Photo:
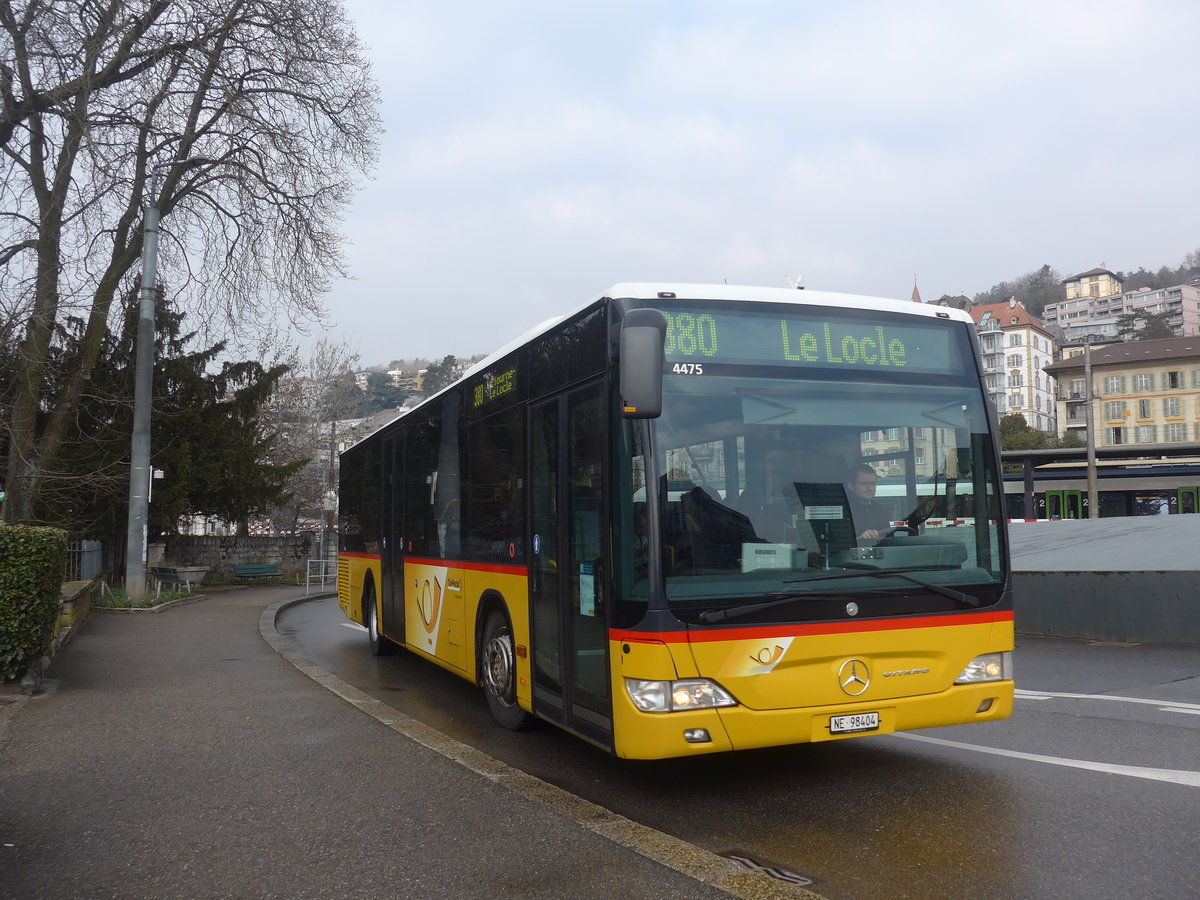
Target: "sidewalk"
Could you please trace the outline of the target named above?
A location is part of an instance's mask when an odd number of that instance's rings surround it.
[[[131,897],[343,898],[394,895],[409,897],[760,897],[797,895],[766,878],[736,874],[717,857],[692,859],[692,875],[650,859],[637,826],[612,815],[596,828],[596,807],[575,806],[542,783],[516,772],[473,770],[398,733],[320,684],[321,671],[299,670],[264,612],[303,593],[287,586],[245,588],[209,594],[204,600],[151,614],[95,613],[49,670],[43,693],[22,701],[0,695],[0,898]]]

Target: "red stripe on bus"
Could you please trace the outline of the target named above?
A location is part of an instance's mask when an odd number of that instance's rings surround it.
[[[523,566],[517,566],[442,560],[438,559],[409,557],[404,562],[414,564],[444,566],[449,568],[462,569],[500,574],[519,575],[527,575],[527,568]],[[343,552],[338,555],[342,557],[381,561],[381,554],[353,553]]]
[[[405,563],[422,565],[441,566],[449,568],[509,575],[527,575],[527,566],[520,566],[466,562],[427,558],[406,557]]]
[[[1012,621],[1014,613],[1010,610],[988,612],[948,614],[930,617],[829,622],[778,626],[735,628],[714,628],[702,631],[676,631],[656,633],[610,629],[609,638],[614,641],[679,643],[694,642],[720,642],[769,639],[788,637],[839,634],[957,626]]]

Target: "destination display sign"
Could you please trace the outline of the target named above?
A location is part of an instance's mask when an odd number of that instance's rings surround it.
[[[517,373],[515,368],[497,372],[489,372],[484,374],[481,381],[474,386],[472,398],[473,408],[478,409],[483,406],[515,392],[517,381]]]
[[[910,320],[894,314],[847,315],[844,311],[820,307],[797,308],[781,312],[739,307],[737,312],[700,307],[690,308],[664,305],[659,307],[667,322],[665,352],[669,370],[685,374],[703,374],[694,369],[707,363],[795,366],[863,371],[938,374],[959,374],[963,371],[966,333],[960,323],[919,317]]]

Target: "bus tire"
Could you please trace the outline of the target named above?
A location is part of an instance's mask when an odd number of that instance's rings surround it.
[[[520,730],[530,725],[531,717],[517,704],[516,693],[517,676],[515,650],[511,627],[507,618],[502,612],[494,610],[488,614],[483,630],[481,660],[483,689],[491,714],[498,724],[509,730]]]
[[[383,635],[379,629],[378,611],[375,596],[374,585],[368,585],[363,598],[363,612],[364,624],[367,628],[370,651],[373,656],[379,657],[394,655],[397,646]]]

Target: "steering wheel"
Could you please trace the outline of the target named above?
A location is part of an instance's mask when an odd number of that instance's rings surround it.
[[[885,537],[891,537],[896,535],[899,533],[906,533],[910,535],[917,536],[919,533],[916,527],[908,525],[901,525],[899,526],[895,526],[885,531]]]

